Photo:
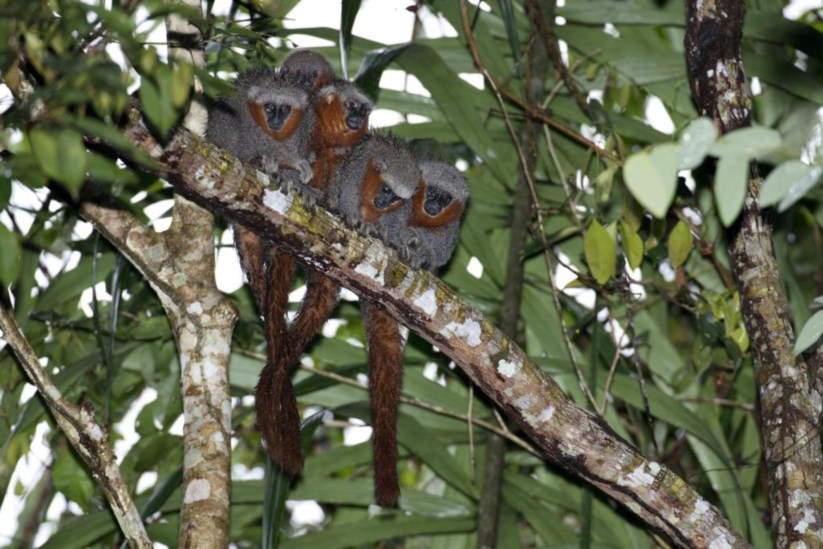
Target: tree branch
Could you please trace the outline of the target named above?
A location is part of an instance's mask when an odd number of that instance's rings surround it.
[[[788,306],[772,245],[773,216],[760,212],[757,202],[761,181],[756,166],[752,165],[747,197],[740,217],[728,234],[732,269],[740,291],[743,317],[751,340],[762,423],[762,437],[768,477],[771,514],[776,546],[786,547],[794,545],[812,547],[823,545],[823,454],[821,450],[821,394],[813,387],[808,365],[793,353],[794,338]],[[721,133],[751,125],[751,97],[746,86],[741,51],[743,3],[736,0],[689,0],[687,10],[686,55],[692,93],[702,115],[712,116]]]
[[[40,364],[38,358],[19,328],[12,313],[0,302],[0,326],[4,339],[8,342],[30,380],[36,387],[63,433],[100,483],[110,507],[126,539],[131,547],[148,548],[152,547],[141,518],[131,498],[129,489],[123,480],[114,455],[109,445],[108,427],[95,422],[93,406],[89,403],[78,406],[64,398]]]
[[[135,115],[126,129],[124,134],[159,163],[158,174],[174,185],[176,191],[269,239],[302,261],[383,308],[452,358],[480,389],[520,425],[550,461],[581,477],[630,509],[647,524],[682,547],[707,546],[714,542],[736,547],[748,546],[740,534],[732,530],[720,513],[666,467],[643,457],[639,451],[621,439],[602,418],[577,407],[548,375],[476,309],[461,299],[429,272],[412,271],[379,241],[368,239],[347,228],[342,221],[324,210],[305,210],[299,198],[268,188],[273,181],[266,175],[246,166],[228,153],[182,130],[163,148]]]

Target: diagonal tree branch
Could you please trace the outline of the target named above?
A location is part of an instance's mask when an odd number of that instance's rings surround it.
[[[134,504],[128,487],[123,480],[115,457],[109,445],[108,428],[95,421],[93,407],[88,403],[78,406],[64,398],[41,365],[36,355],[18,326],[11,311],[0,300],[0,327],[4,340],[8,342],[30,380],[37,388],[46,405],[51,412],[61,430],[100,483],[113,514],[130,546],[144,548],[152,547],[139,513]]]
[[[279,244],[283,249],[364,297],[375,302],[452,358],[484,393],[494,400],[530,437],[550,461],[579,476],[630,509],[648,525],[682,547],[707,546],[716,543],[732,547],[748,547],[741,535],[730,528],[720,513],[666,467],[649,460],[620,438],[601,417],[575,406],[554,381],[517,346],[492,325],[477,309],[466,303],[429,272],[412,271],[381,243],[356,234],[325,210],[305,210],[299,198],[270,189],[271,178],[242,164],[234,157],[185,131],[181,131],[163,148],[134,114],[125,131],[126,136],[159,163],[157,174],[171,182],[177,192]]]

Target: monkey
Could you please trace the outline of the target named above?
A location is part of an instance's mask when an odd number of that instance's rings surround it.
[[[350,152],[351,147],[362,140],[367,131],[369,116],[373,108],[373,102],[351,82],[340,79],[336,79],[318,90],[314,98],[313,107],[317,115],[317,124],[310,147],[311,152],[317,157],[313,167],[312,187],[327,190],[331,184],[333,176],[339,164]]]
[[[288,187],[295,178],[302,183],[307,183],[312,169],[306,158],[314,123],[314,116],[308,92],[296,85],[296,80],[268,68],[257,68],[239,75],[235,84],[235,94],[231,97],[223,97],[210,112],[206,136],[211,142],[232,152],[242,161],[251,163],[271,175],[283,172]],[[257,236],[235,224],[235,233],[240,257],[250,281],[258,308],[262,311],[264,307],[265,284],[260,274],[264,260],[263,244]]]
[[[210,112],[207,136],[210,141],[232,152],[241,160],[249,162],[270,175],[281,175],[281,186],[286,190],[299,190],[308,184],[312,176],[309,149],[315,123],[314,111],[311,105],[311,93],[307,79],[288,71],[279,71],[269,68],[259,68],[240,74],[235,84],[235,96],[221,99]],[[238,224],[234,224],[236,245],[241,262],[250,283],[257,307],[266,317],[267,361],[272,363],[278,358],[277,346],[285,341],[285,324],[272,320],[277,316],[265,314],[273,303],[287,303],[289,288],[268,283],[272,270],[272,247],[263,239]],[[270,423],[274,415],[258,413],[258,422],[264,435],[271,432]],[[279,445],[268,444],[269,453],[277,462]],[[296,407],[296,402],[291,406],[283,405],[284,414]]]
[[[381,223],[385,217],[403,209],[414,195],[420,182],[420,172],[413,156],[408,148],[395,138],[371,133],[352,153],[342,165],[331,190],[333,205],[348,222],[365,233],[381,235],[386,227]],[[404,343],[398,323],[375,303],[363,299],[360,305],[366,331],[371,411],[373,432],[372,439],[374,457],[375,499],[378,504],[385,507],[395,506],[400,494],[396,465],[398,454],[396,438],[396,423],[402,373],[402,354]]]
[[[283,60],[281,64],[280,71],[282,75],[291,77],[297,79],[305,89],[315,92],[336,78],[334,71],[329,63],[324,56],[311,50],[303,49],[297,49],[289,53]]]
[[[273,337],[285,336],[285,341],[281,341],[277,358],[266,365],[261,373],[256,393],[257,422],[264,434],[270,454],[282,469],[293,476],[302,468],[299,415],[290,377],[304,349],[331,314],[338,301],[339,285],[317,271],[307,269],[307,289],[302,305],[290,328],[285,331],[285,317],[287,310],[287,293],[271,288],[291,288],[294,275],[294,258],[287,253],[274,248],[270,253],[267,286],[279,301],[267,303],[267,332]],[[309,148],[310,155],[314,158],[313,171],[310,186],[318,191],[318,197],[324,197],[339,164],[366,134],[369,115],[373,107],[372,101],[351,82],[335,78],[319,89],[312,98],[316,123]]]
[[[418,160],[421,177],[421,182],[411,202],[407,207],[409,211],[406,222],[410,230],[405,231],[405,241],[393,243],[395,247],[410,246],[414,251],[408,253],[412,266],[435,271],[447,263],[453,254],[458,240],[460,223],[469,195],[469,190],[465,177],[455,166],[431,155],[425,155]],[[389,229],[390,239],[403,237],[404,231],[400,228]],[[385,222],[396,223],[390,215]],[[401,212],[401,216],[407,212]]]

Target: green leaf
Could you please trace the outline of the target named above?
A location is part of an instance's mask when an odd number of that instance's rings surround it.
[[[187,62],[179,61],[174,66],[174,70],[171,76],[172,92],[171,96],[173,105],[176,109],[180,109],[184,107],[190,95],[193,83],[193,68],[191,64]]]
[[[747,157],[736,154],[722,156],[719,160],[715,176],[714,188],[715,198],[720,219],[724,226],[728,227],[735,221],[742,209],[746,195],[749,170],[749,161]]]
[[[780,148],[782,142],[779,132],[772,129],[760,127],[747,127],[727,133],[717,141],[711,149],[711,153],[716,157],[731,156],[744,156],[749,159],[770,153]]]
[[[163,135],[167,135],[176,120],[176,114],[171,99],[164,91],[164,85],[157,86],[148,78],[143,77],[139,93],[144,112],[151,123]],[[158,69],[156,77],[161,78],[169,75],[164,75]]]
[[[22,255],[22,248],[17,234],[13,232],[0,222],[0,264],[0,283],[6,286],[16,281],[20,271]]]
[[[677,180],[677,175],[680,153],[680,146],[675,144],[665,144],[654,148],[651,153],[643,151],[628,158],[624,168],[624,178],[629,189],[635,199],[654,216],[662,219],[666,214],[675,195]]]
[[[625,257],[631,268],[635,269],[639,267],[644,256],[644,245],[642,240],[636,232],[625,221],[620,220],[620,229],[621,241]]]
[[[341,22],[339,34],[339,44],[341,55],[341,66],[344,79],[348,77],[348,63],[352,39],[352,30],[354,22],[360,8],[361,0],[343,0],[341,10]]]
[[[9,203],[11,195],[11,180],[7,177],[1,174],[0,175],[0,211],[6,208]]]
[[[511,179],[511,171],[507,160],[514,160],[513,150],[498,142],[493,141],[484,121],[489,109],[485,108],[487,97],[485,93],[473,87],[464,81],[444,63],[438,52],[427,46],[413,44],[408,46],[397,59],[405,70],[416,76],[427,89],[454,129],[461,137],[488,166],[498,180],[505,184],[509,184]]]
[[[693,245],[693,238],[689,228],[682,220],[675,225],[670,234],[668,240],[668,246],[669,260],[674,268],[680,267],[687,259]]]
[[[381,90],[379,86],[379,82],[382,75],[387,66],[399,56],[409,44],[401,44],[401,45],[370,51],[365,55],[358,71],[353,80],[365,93],[377,101],[380,95],[385,99],[386,95],[392,94],[395,97],[399,96],[405,99],[409,95],[398,92],[393,93],[389,90]],[[381,101],[381,107],[386,108],[391,108],[385,101]],[[435,112],[442,118],[439,111]]]
[[[783,212],[803,197],[818,181],[823,173],[823,166],[818,165],[810,166],[798,160],[791,160],[776,167],[767,177],[759,195],[759,203],[761,207],[772,206],[779,203],[778,211]]]
[[[717,139],[717,131],[715,125],[711,119],[705,117],[701,117],[694,120],[684,129],[680,136],[679,141],[681,148],[679,160],[679,169],[692,169],[698,167],[702,162]]]
[[[587,263],[595,279],[601,284],[605,284],[615,273],[616,248],[615,242],[603,226],[595,219],[589,227],[584,237],[584,252]]]
[[[55,179],[55,174],[59,174],[59,167],[57,143],[55,135],[51,132],[41,128],[36,128],[29,131],[30,147],[39,165],[41,172],[50,178]]]
[[[803,353],[812,346],[817,343],[823,333],[823,311],[817,311],[806,323],[800,331],[795,343],[794,351],[796,355]]]

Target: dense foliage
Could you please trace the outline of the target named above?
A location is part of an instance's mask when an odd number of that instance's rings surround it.
[[[576,90],[564,85],[560,71],[549,68],[535,92],[525,93],[540,40],[522,6],[491,0],[481,10],[469,5],[469,24],[480,62],[496,84],[475,87],[460,76],[477,72],[457,1],[418,2],[415,18],[438,18],[458,35],[430,38],[416,25],[413,42],[388,47],[343,31],[350,75],[384,108],[403,116],[392,132],[465,167],[472,194],[457,253],[442,279],[494,319],[501,310],[515,189],[521,177],[526,117],[537,121],[532,196],[538,203],[521,257],[525,267],[518,333],[524,348],[583,406],[597,411],[625,438],[687,480],[757,546],[770,546],[752,360],[723,235],[742,208],[750,159],[767,174],[761,204],[776,206],[775,248],[792,311],[800,351],[812,346],[823,329],[823,315],[813,316],[814,297],[822,294],[820,160],[821,147],[820,22],[811,13],[797,22],[782,19],[783,1],[750,2],[744,32],[746,75],[753,82],[755,127],[718,138],[710,120],[698,119],[690,97],[683,53],[684,5],[677,1],[571,1],[556,10],[555,37],[562,42]],[[149,523],[150,538],[174,546],[177,536],[182,447],[176,422],[182,413],[179,369],[172,332],[156,295],[140,274],[80,219],[74,201],[89,180],[147,224],[166,214],[160,206],[173,195],[170,186],[135,169],[145,159],[116,129],[135,98],[158,135],[169,135],[187,112],[195,75],[203,82],[208,102],[228,90],[228,77],[249,66],[278,63],[286,48],[307,35],[328,41],[320,50],[339,68],[338,29],[281,24],[297,1],[234,3],[228,13],[194,12],[163,2],[113,2],[111,8],[68,0],[46,3],[10,0],[0,10],[0,72],[13,94],[2,102],[0,193],[0,278],[24,333],[68,399],[91,402],[117,444],[128,424],[140,437],[120,457],[122,471]],[[444,357],[412,332],[407,348],[400,422],[402,511],[371,518],[371,448],[368,441],[346,447],[343,426],[369,420],[366,387],[328,376],[329,372],[356,382],[365,365],[362,325],[356,303],[345,300],[336,314],[340,327],[316,341],[308,356],[315,369],[299,371],[295,387],[305,416],[306,467],[287,498],[317,501],[324,511],[318,523],[283,522],[284,538],[305,533],[287,546],[344,547],[396,537],[426,547],[472,546],[487,430],[469,425],[464,415],[495,424],[493,410]],[[48,547],[110,546],[119,534],[93,479],[73,454],[6,347],[0,354],[0,476],[6,514],[18,513],[14,547],[51,536]],[[505,454],[499,547],[587,543],[599,547],[652,547],[655,539],[593,490],[553,468],[522,447],[509,443]],[[261,537],[265,462],[250,400],[262,362],[263,331],[246,286],[231,295],[241,312],[231,365],[235,475],[231,537],[238,545],[257,545]],[[167,60],[149,34],[175,9],[202,30],[207,68]],[[17,477],[44,422],[49,425],[38,478]],[[399,69],[418,79],[428,93],[379,87],[384,69]],[[673,123],[673,135],[648,125],[649,106],[661,104]],[[368,16],[369,3],[343,2],[343,22]],[[717,185],[707,177],[706,158],[717,159]],[[225,222],[215,240],[223,247]],[[151,402],[135,408],[142,394]]]

